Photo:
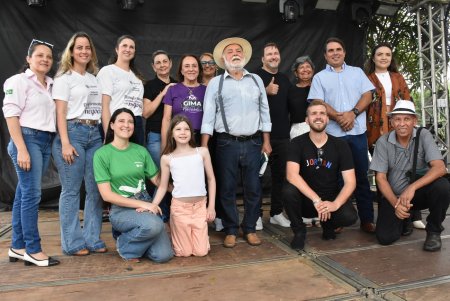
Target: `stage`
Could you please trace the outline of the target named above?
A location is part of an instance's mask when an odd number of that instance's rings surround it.
[[[59,266],[47,268],[24,266],[23,262],[9,263],[7,255],[11,232],[11,212],[0,212],[0,268],[3,274],[0,278],[0,301],[13,300],[100,300],[104,301],[123,300],[259,300],[448,300],[447,293],[450,289],[450,218],[443,224],[447,228],[442,235],[443,246],[440,252],[431,253],[421,250],[426,234],[424,230],[415,230],[411,236],[405,237],[392,246],[382,246],[377,243],[374,235],[363,233],[358,224],[347,228],[333,241],[322,241],[320,228],[308,228],[307,245],[304,252],[299,253],[290,249],[289,245],[292,235],[290,229],[269,224],[269,206],[265,203],[264,230],[258,232],[263,241],[260,247],[251,247],[240,236],[236,248],[228,249],[221,246],[225,234],[210,229],[211,252],[205,257],[175,258],[167,264],[156,264],[145,259],[138,263],[124,262],[116,252],[109,222],[104,222],[102,236],[109,250],[107,254],[94,254],[84,257],[64,256],[60,250],[58,212],[53,210],[40,210],[39,225],[44,251],[62,261]]]

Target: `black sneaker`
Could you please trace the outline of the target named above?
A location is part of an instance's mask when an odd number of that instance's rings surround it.
[[[322,238],[324,240],[332,240],[336,239],[336,234],[334,230],[335,229],[325,229],[325,228],[323,229]]]
[[[425,241],[423,246],[423,250],[432,252],[440,250],[442,245],[441,240],[440,233],[432,232],[427,232],[426,240]]]
[[[401,235],[404,236],[408,236],[412,234],[413,232],[413,224],[411,220],[411,218],[407,218],[402,221],[402,231]]]
[[[296,233],[295,233],[290,245],[292,249],[299,251],[304,249],[306,234],[306,232],[305,231],[301,231]]]

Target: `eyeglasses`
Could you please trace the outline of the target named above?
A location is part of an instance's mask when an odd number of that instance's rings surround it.
[[[36,45],[45,45],[52,49],[53,49],[54,45],[44,41],[36,39],[33,39],[30,44],[28,50],[28,56],[31,56],[31,51],[33,46]]]
[[[316,169],[319,169],[323,162],[323,160],[324,150],[322,148],[318,148],[317,151],[317,164]]]
[[[214,60],[209,60],[211,61],[201,61],[201,64],[204,66],[208,65],[210,66],[214,66],[216,65]]]

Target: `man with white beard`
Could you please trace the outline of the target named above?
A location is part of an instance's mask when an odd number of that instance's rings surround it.
[[[271,154],[270,138],[271,124],[268,103],[264,85],[260,77],[247,71],[244,67],[251,57],[252,48],[249,42],[242,38],[233,37],[223,40],[216,45],[213,53],[216,64],[221,68],[225,69],[225,73],[212,79],[209,83],[206,92],[203,105],[204,112],[201,130],[202,138],[202,146],[207,146],[209,138],[215,133],[217,137],[216,154],[216,174],[218,185],[218,199],[223,208],[222,221],[226,235],[223,246],[230,248],[235,246],[240,225],[246,241],[253,246],[260,245],[261,241],[256,234],[255,226],[259,215],[259,206],[261,190],[259,178],[261,152]],[[241,174],[243,179],[244,203],[244,217],[241,224],[239,224],[239,214],[236,204],[236,186]]]

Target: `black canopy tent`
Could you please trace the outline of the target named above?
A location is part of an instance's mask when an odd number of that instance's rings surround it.
[[[115,0],[79,0],[75,1],[61,0],[47,0],[47,6],[39,8],[28,7],[25,0],[11,0],[0,3],[0,79],[1,83],[18,71],[24,62],[27,48],[32,38],[44,40],[55,45],[54,52],[55,57],[54,70],[60,53],[73,33],[77,31],[85,31],[93,38],[99,58],[100,66],[106,65],[118,36],[129,33],[137,38],[137,64],[148,80],[154,76],[150,66],[151,54],[154,50],[163,49],[172,54],[175,67],[178,63],[178,58],[184,53],[194,53],[211,52],[217,42],[226,37],[239,36],[248,39],[253,47],[253,56],[246,68],[251,71],[261,66],[262,47],[266,42],[273,41],[279,45],[282,56],[281,70],[292,77],[290,66],[296,57],[307,54],[311,56],[318,71],[324,67],[323,50],[323,43],[329,36],[337,36],[344,40],[347,50],[346,62],[352,65],[361,66],[363,61],[364,45],[364,30],[358,27],[352,19],[351,0],[342,0],[337,11],[315,10],[316,0],[305,0],[304,14],[294,23],[285,23],[279,13],[279,0],[267,0],[267,3],[245,3],[240,0],[172,0],[168,1],[154,0],[147,0],[133,11],[123,11]],[[12,203],[16,182],[16,175],[6,149],[9,141],[9,136],[2,111],[0,114],[0,202]],[[44,180],[44,189],[58,187],[58,176],[53,166]],[[3,105],[3,90],[0,96]]]

